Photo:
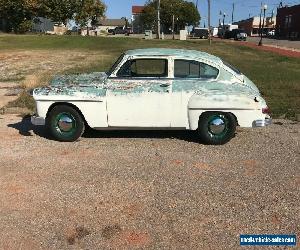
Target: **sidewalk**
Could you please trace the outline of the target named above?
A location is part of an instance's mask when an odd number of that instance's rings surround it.
[[[251,41],[244,42],[240,41],[236,41],[227,39],[219,39],[214,38],[214,40],[218,40],[226,42],[235,44],[249,47],[265,51],[273,52],[281,55],[291,57],[300,58],[300,50],[294,48],[282,47],[277,47],[279,46],[263,43],[263,46],[259,46],[257,44],[259,43],[255,43]]]

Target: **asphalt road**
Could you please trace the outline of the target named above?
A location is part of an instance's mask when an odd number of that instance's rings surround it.
[[[300,234],[299,169],[300,164],[299,157],[300,123],[283,120],[276,120],[274,125],[260,129],[241,129],[230,143],[222,146],[210,146],[199,144],[195,138],[195,132],[89,132],[77,143],[61,143],[47,139],[47,133],[42,129],[36,129],[31,126],[29,120],[13,115],[1,115],[0,123],[0,249],[248,249],[239,247],[239,234]]]

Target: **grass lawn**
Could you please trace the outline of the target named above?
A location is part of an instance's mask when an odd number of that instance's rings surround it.
[[[99,57],[99,61],[95,60],[84,64],[76,64],[63,72],[71,73],[101,71],[107,70],[114,60],[124,51],[130,49],[156,47],[175,48],[192,49],[204,51],[218,56],[232,64],[238,68],[256,84],[263,94],[271,109],[274,117],[285,115],[290,118],[295,117],[295,114],[300,114],[300,59],[296,58],[290,58],[279,55],[242,46],[229,44],[218,41],[209,46],[207,41],[178,41],[166,40],[162,41],[131,38],[109,38],[89,37],[67,36],[34,36],[27,35],[23,36],[9,35],[0,36],[0,60],[2,52],[27,51],[47,51],[54,53],[61,51],[72,53],[72,51],[80,51],[88,56],[91,53],[97,53],[104,56]],[[86,60],[80,59],[84,62]]]

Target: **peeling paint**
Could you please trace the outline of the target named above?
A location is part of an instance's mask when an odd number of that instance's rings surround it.
[[[107,77],[106,73],[102,72],[97,72],[95,73],[87,74],[69,75],[65,75],[57,76],[51,81],[49,86],[44,87],[40,88],[34,90],[34,94],[38,97],[39,96],[49,96],[53,95],[55,96],[59,95],[76,97],[80,97],[82,98],[87,97],[89,98],[105,96],[106,90],[102,87]]]

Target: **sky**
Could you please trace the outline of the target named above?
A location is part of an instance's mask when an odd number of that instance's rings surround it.
[[[218,26],[220,15],[220,11],[226,14],[225,23],[231,23],[233,3],[235,3],[234,21],[238,21],[240,20],[249,18],[249,16],[258,16],[260,12],[261,1],[268,6],[266,13],[267,16],[271,16],[273,9],[276,16],[276,10],[281,0],[211,0],[211,18],[212,26]],[[144,5],[147,0],[103,0],[107,6],[107,12],[106,14],[107,18],[119,18],[124,17],[131,18],[131,7],[134,5]],[[198,0],[198,7],[201,17],[201,27],[205,23],[207,26],[207,0]],[[293,5],[300,4],[300,0],[282,0],[283,5]],[[196,0],[188,0],[191,2],[196,2]]]

